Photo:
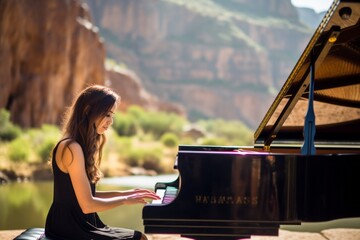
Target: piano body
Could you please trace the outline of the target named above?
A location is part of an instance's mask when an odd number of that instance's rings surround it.
[[[237,239],[257,235],[277,235],[280,225],[296,224],[334,220],[342,218],[360,217],[360,172],[360,1],[350,0],[335,0],[312,37],[306,48],[254,134],[254,146],[242,148],[235,146],[180,146],[175,164],[180,176],[173,182],[156,184],[155,190],[164,196],[162,202],[154,202],[143,207],[143,220],[146,233],[178,234],[195,239]]]

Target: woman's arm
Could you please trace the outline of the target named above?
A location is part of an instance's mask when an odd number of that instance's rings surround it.
[[[76,196],[78,202],[83,212],[86,213],[98,212],[108,210],[121,205],[126,204],[144,204],[146,203],[145,199],[158,199],[159,197],[154,193],[150,191],[135,191],[130,194],[125,195],[109,194],[103,194],[109,197],[105,198],[100,197],[96,196],[92,196],[91,190],[88,178],[85,169],[85,162],[83,152],[81,146],[77,143],[71,143],[62,156],[62,162],[70,176],[71,180]]]
[[[96,191],[95,196],[98,197],[103,198],[107,198],[123,196],[127,196],[135,194],[142,194],[148,193],[153,194],[154,192],[150,190],[144,189],[129,189],[131,190],[119,191]]]

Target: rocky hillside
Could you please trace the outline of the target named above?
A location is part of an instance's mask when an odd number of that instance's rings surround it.
[[[242,120],[251,127],[257,126],[306,45],[313,31],[299,21],[298,13],[289,0],[198,0],[194,1],[180,0],[110,0],[104,1],[86,0],[101,35],[105,40],[107,57],[114,59],[136,72],[148,91],[165,101],[178,103],[184,106],[190,118],[211,117]]]
[[[84,7],[81,2],[75,1],[49,0],[29,1],[23,1],[1,0],[0,5],[0,62],[0,108],[6,108],[11,112],[12,120],[23,127],[39,126],[43,123],[58,123],[65,108],[71,101],[73,97],[85,84],[92,83],[104,84],[105,70],[104,64],[105,54],[104,45],[91,21],[89,13]]]
[[[76,0],[65,1],[61,0],[39,0],[35,1],[9,0],[0,0],[0,108],[5,108],[11,112],[11,117],[13,122],[23,127],[36,127],[46,123],[60,123],[65,108],[70,105],[74,96],[88,84],[101,84],[114,85],[120,92],[125,89],[132,93],[131,98],[123,98],[124,106],[139,103],[149,108],[172,111],[184,114],[184,110],[176,105],[163,102],[145,91],[139,81],[130,77],[129,72],[124,73],[105,70],[105,58],[106,54],[103,40],[98,32],[98,28],[93,24],[91,15],[86,6],[83,2]],[[119,76],[128,76],[123,78],[119,85]],[[109,78],[114,77],[114,84]]]
[[[141,81],[135,73],[126,69],[111,68],[106,71],[107,78],[110,84],[111,88],[115,89],[117,93],[121,95],[121,103],[118,107],[118,110],[122,110],[125,111],[129,106],[133,105],[137,105],[149,110],[169,112],[177,114],[186,117],[186,111],[181,105],[162,101],[157,97],[149,93],[142,85]]]
[[[123,97],[123,107],[133,104],[141,104],[146,108],[169,111],[186,114],[192,119],[212,117],[241,120],[255,128],[268,108],[278,90],[288,75],[313,31],[298,21],[298,13],[288,0],[198,0],[194,1],[180,0],[109,0],[105,1],[93,0],[50,0],[26,1],[0,0],[0,108],[5,108],[11,112],[12,121],[24,127],[35,127],[45,123],[59,123],[66,106],[70,104],[75,94],[89,83],[108,84],[117,89]],[[128,67],[124,72],[105,70],[104,63],[107,56]]]
[[[320,23],[326,12],[320,12],[318,13],[313,10],[314,9],[306,8],[297,8],[297,11],[300,21],[301,22],[311,28],[316,29],[317,27]]]

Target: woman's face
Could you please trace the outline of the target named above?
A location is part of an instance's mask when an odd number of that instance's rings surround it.
[[[116,110],[117,106],[116,102],[113,107],[111,109],[106,115],[105,117],[101,117],[96,120],[95,122],[96,128],[96,132],[99,134],[103,134],[113,123],[113,116]]]

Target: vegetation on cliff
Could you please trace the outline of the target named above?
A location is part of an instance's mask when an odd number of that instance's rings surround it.
[[[233,1],[217,1],[199,0],[195,1],[179,0],[163,0],[163,1],[183,7],[197,15],[205,17],[207,21],[204,21],[203,25],[197,29],[200,31],[209,32],[217,34],[212,35],[211,42],[218,46],[230,46],[236,48],[240,48],[245,47],[252,48],[256,51],[264,50],[264,46],[255,41],[243,30],[239,22],[245,22],[249,24],[261,27],[269,27],[277,29],[293,29],[291,30],[307,33],[309,30],[303,25],[299,24],[298,19],[282,18],[273,14],[268,9],[262,11],[258,8],[254,10],[249,3],[241,3]],[[200,44],[204,44],[204,39],[197,39]],[[196,43],[196,39],[192,39],[192,43]],[[245,46],[243,46],[238,43],[245,43]]]
[[[182,144],[215,145],[236,145],[243,146],[252,144],[252,135],[250,130],[240,122],[225,121],[221,119],[211,120],[203,120],[193,123],[178,115],[161,112],[146,111],[137,106],[132,106],[125,112],[119,112],[115,114],[113,127],[107,134],[107,140],[102,165],[102,169],[105,176],[115,176],[133,174],[151,174],[172,173],[173,165],[177,150],[177,146]],[[0,132],[0,170],[9,174],[12,178],[31,179],[47,179],[50,175],[50,168],[47,164],[53,148],[61,136],[59,126],[46,124],[39,128],[33,128],[23,129],[11,123],[9,113],[3,108],[0,112],[1,127]]]

